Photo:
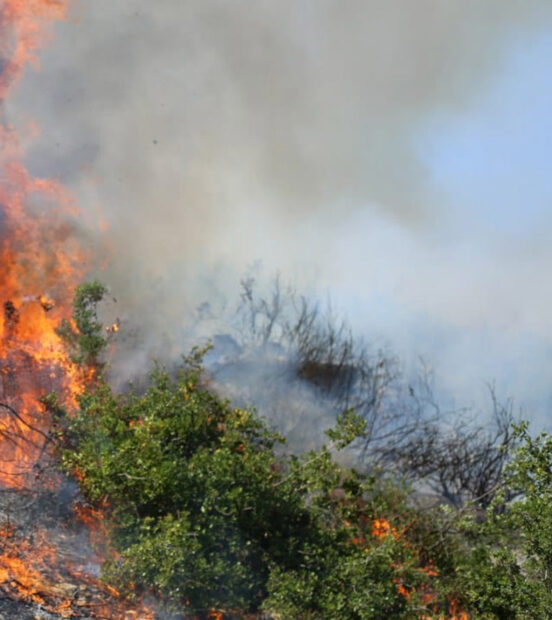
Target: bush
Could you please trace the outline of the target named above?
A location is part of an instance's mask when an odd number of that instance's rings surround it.
[[[74,474],[86,499],[104,514],[110,549],[103,576],[126,592],[156,591],[169,609],[205,617],[213,610],[240,615],[262,611],[278,618],[356,619],[405,618],[480,618],[549,618],[552,607],[552,438],[545,434],[533,440],[521,424],[513,437],[520,445],[485,511],[481,506],[416,508],[408,489],[376,469],[369,474],[337,465],[333,454],[366,433],[366,421],[351,409],[344,411],[328,434],[331,443],[299,457],[282,453],[283,438],[272,431],[252,409],[233,407],[211,390],[201,364],[204,351],[194,351],[173,376],[160,368],[154,369],[144,391],[116,394],[97,371],[88,390],[79,398],[79,410],[68,417],[54,398],[44,403],[54,409],[60,429],[59,457],[65,470]],[[100,371],[99,355],[105,344],[94,308],[104,291],[98,283],[79,288],[75,304],[75,323],[64,330],[75,361]]]
[[[191,613],[212,609],[255,611],[262,605],[288,617],[311,612],[325,618],[342,611],[349,617],[369,618],[382,613],[405,614],[409,604],[396,585],[405,571],[404,564],[413,561],[393,536],[385,544],[370,535],[371,508],[381,507],[381,494],[369,504],[362,498],[377,489],[374,481],[336,465],[328,448],[305,455],[302,459],[276,457],[273,447],[283,439],[270,431],[253,411],[233,408],[215,395],[204,385],[197,355],[187,360],[174,380],[159,368],[152,373],[150,387],[142,394],[115,395],[103,381],[80,399],[80,411],[68,424],[62,458],[65,469],[76,474],[85,495],[93,504],[105,507],[114,555],[106,566],[105,575],[120,588],[132,583],[140,590],[155,589],[173,610],[186,606]],[[351,433],[351,414],[334,434],[337,439]],[[347,592],[347,583],[357,583],[359,595],[354,601]]]

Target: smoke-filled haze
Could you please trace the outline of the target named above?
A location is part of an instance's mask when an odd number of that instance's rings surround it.
[[[527,409],[525,414],[546,424],[552,368],[550,211],[550,121],[552,50],[552,4],[547,0],[355,0],[245,1],[201,0],[81,0],[73,6],[70,20],[58,27],[51,47],[41,55],[41,72],[28,73],[7,110],[9,120],[22,128],[36,120],[42,132],[29,146],[28,164],[35,175],[60,178],[73,191],[84,210],[82,236],[97,249],[96,271],[107,256],[110,264],[100,275],[111,287],[123,316],[146,325],[150,339],[178,346],[187,318],[202,301],[237,298],[240,274],[254,261],[309,290],[330,295],[360,334],[389,343],[407,359],[420,354],[430,358],[454,399],[475,400],[485,380],[492,380]],[[94,232],[100,220],[106,236]]]

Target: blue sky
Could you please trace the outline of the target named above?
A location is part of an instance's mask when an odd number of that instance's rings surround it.
[[[552,30],[509,50],[502,74],[495,76],[486,93],[476,98],[465,114],[435,119],[420,138],[420,148],[432,174],[433,182],[449,196],[450,209],[441,224],[445,237],[465,239],[475,252],[487,253],[492,257],[497,247],[502,251],[521,254],[520,261],[544,244],[551,243],[552,222]],[[475,357],[488,373],[488,379],[494,378],[525,406],[525,413],[531,416],[531,408],[537,409],[539,422],[550,428],[552,336],[552,313],[548,330],[535,331],[521,319],[519,325],[495,334],[484,327],[471,336],[471,351],[459,358]],[[536,278],[550,279],[550,255],[546,254],[542,259],[536,258],[533,271]],[[470,333],[443,335],[441,342],[470,341]],[[545,305],[542,309],[548,315],[547,302],[539,299],[538,295],[523,300],[523,304]],[[517,281],[506,278],[503,283],[515,298]]]
[[[430,168],[434,183],[449,196],[451,209],[446,215],[446,225],[460,235],[475,235],[482,244],[490,237],[513,238],[517,239],[539,237],[543,223],[549,229],[552,210],[552,31],[548,31],[516,45],[507,52],[503,69],[461,115],[450,115],[432,119],[419,138],[419,148],[425,162]]]

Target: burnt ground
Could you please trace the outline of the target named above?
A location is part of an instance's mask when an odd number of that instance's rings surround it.
[[[153,617],[140,607],[134,608],[112,592],[109,588],[98,579],[101,559],[97,556],[88,527],[77,519],[73,507],[79,500],[75,485],[65,479],[57,491],[0,489],[0,619],[42,619],[46,620],[62,618],[96,619],[105,618],[137,619]]]

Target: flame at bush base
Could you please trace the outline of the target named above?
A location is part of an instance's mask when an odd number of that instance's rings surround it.
[[[121,598],[117,591],[89,575],[83,568],[79,568],[79,558],[73,557],[70,550],[71,537],[66,535],[67,541],[61,540],[52,541],[52,532],[39,530],[33,533],[31,544],[27,533],[23,537],[12,527],[7,525],[0,529],[0,590],[13,599],[37,605],[41,609],[58,615],[63,618],[87,617],[91,618],[154,619],[154,612],[142,604],[133,607]]]

